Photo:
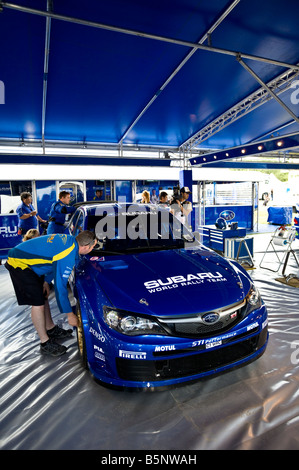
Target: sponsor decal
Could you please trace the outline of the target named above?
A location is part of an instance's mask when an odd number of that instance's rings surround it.
[[[146,359],[147,352],[128,351],[123,350],[119,350],[119,357],[125,358],[128,359],[142,359],[142,360]]]
[[[262,329],[263,329],[267,326],[268,322],[268,319],[266,319],[262,324]]]
[[[145,282],[144,285],[149,293],[158,292],[163,290],[176,288],[180,285],[182,287],[190,286],[191,285],[202,284],[206,282],[224,282],[228,280],[219,272],[213,273],[209,272],[205,272],[201,273],[182,275],[167,277],[166,280],[158,279]]]
[[[176,349],[175,345],[164,345],[160,346],[156,346],[155,348],[155,352],[160,352],[176,350]]]
[[[51,235],[47,240],[47,243],[52,243],[55,236],[55,234]]]
[[[206,344],[206,349],[207,349],[214,348],[212,347],[218,346],[222,344],[222,340],[217,340],[219,341],[215,341],[207,343]]]
[[[96,358],[104,362],[105,362],[105,356],[104,352],[102,348],[96,345],[94,345],[94,350],[95,350],[94,354],[95,358]]]
[[[66,268],[62,276],[64,278],[68,279],[70,276],[72,272],[73,268],[71,267],[66,267]]]
[[[17,236],[18,234],[18,227],[16,226],[11,227],[7,226],[8,227],[4,226],[0,227],[0,235],[4,238]]]
[[[133,211],[135,210],[128,212],[123,212],[119,214],[122,216],[131,216],[148,215],[157,215],[158,213],[158,212],[151,210],[150,212],[146,211],[138,210]]]
[[[192,347],[195,347],[200,346],[205,344],[205,340],[197,340],[196,342],[195,340],[192,344]]]
[[[64,244],[66,244],[67,240],[67,235],[65,234],[59,234],[59,236]]]
[[[242,332],[244,331],[242,330],[241,330],[238,332],[234,331],[234,332],[227,333],[223,335],[212,338],[206,339],[207,340],[201,339],[203,340],[197,340],[193,342],[192,343],[192,347],[205,346],[203,345],[209,344],[213,342],[224,341],[222,340],[228,339],[232,337],[236,336]]]
[[[90,325],[89,332],[90,333],[94,336],[95,336],[95,338],[102,342],[105,342],[105,339],[104,334],[103,336],[101,329],[100,332],[97,331],[92,327]]]
[[[259,326],[258,322],[254,322],[254,323],[250,325],[247,327],[247,331],[251,331],[250,330],[255,328]]]

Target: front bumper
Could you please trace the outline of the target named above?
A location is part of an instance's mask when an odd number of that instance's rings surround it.
[[[126,337],[128,342],[123,341],[124,335],[120,341],[108,330],[105,343],[109,345],[109,349],[104,347],[106,356],[104,366],[103,361],[93,357],[89,363],[91,373],[99,380],[111,385],[124,387],[143,388],[150,388],[174,385],[179,383],[193,380],[230,369],[252,361],[259,357],[265,351],[268,339],[267,318],[267,312],[264,305],[259,309],[252,313],[231,330],[213,337],[195,340],[172,337],[143,337],[144,343],[140,341],[142,337],[135,337],[132,343],[132,337]],[[98,348],[94,344],[93,348]]]
[[[222,348],[191,355],[168,359],[161,359],[149,361],[137,360],[133,361],[125,358],[116,358],[117,370],[120,378],[126,381],[137,382],[143,382],[143,386],[145,386],[144,382],[149,382],[149,386],[162,385],[161,381],[165,382],[165,385],[198,378],[230,368],[253,359],[261,354],[267,340],[267,327],[262,332],[247,339]]]

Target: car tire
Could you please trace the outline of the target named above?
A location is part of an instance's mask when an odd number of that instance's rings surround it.
[[[81,361],[82,364],[85,369],[88,370],[88,364],[87,357],[86,344],[84,330],[82,318],[81,310],[79,302],[77,304],[76,313],[78,321],[77,332],[77,344],[80,357]]]

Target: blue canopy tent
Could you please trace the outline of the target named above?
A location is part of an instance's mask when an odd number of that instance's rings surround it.
[[[9,2],[0,1],[0,173],[6,167],[40,166],[44,170],[49,162],[62,180],[62,173],[80,165],[96,178],[102,177],[100,165],[109,165],[116,174],[114,165],[141,165],[146,178],[150,177],[145,165],[149,162],[162,175],[176,152],[184,156],[184,168],[205,165],[236,165],[230,159],[258,153],[291,148],[295,156],[299,145],[299,53],[299,0],[84,0],[14,0]],[[68,339],[69,355],[56,366],[49,360],[41,361],[33,343],[30,317],[23,308],[16,309],[14,290],[4,267],[0,270],[0,308],[2,333],[0,371],[2,379],[2,449],[101,450],[123,454],[124,449],[146,450],[190,449],[194,463],[197,449],[298,449],[298,368],[297,313],[298,293],[293,287],[279,284],[258,270],[252,272],[269,312],[270,342],[264,357],[258,362],[219,377],[161,393],[134,396],[99,387],[79,368],[77,347]],[[56,196],[56,179],[44,171],[46,181],[35,181],[41,202],[44,193]],[[141,158],[139,151],[158,149],[164,157]],[[61,318],[52,293],[50,300],[56,320]],[[122,156],[122,149],[132,150],[130,159]],[[94,191],[102,181],[93,181],[88,189]],[[97,149],[107,151],[106,157],[97,157]],[[98,165],[99,173],[92,172],[87,165]],[[83,147],[91,151],[88,156],[78,151]],[[110,156],[108,149],[115,149],[117,155]],[[70,152],[56,154],[56,148]]]
[[[0,41],[2,45],[0,60],[0,79],[2,86],[2,104],[0,108],[0,143],[19,145],[23,143],[46,147],[59,144],[72,146],[81,145],[147,146],[170,150],[212,150],[247,144],[279,131],[280,135],[299,132],[297,80],[299,56],[299,33],[297,25],[299,5],[296,0],[208,0],[201,2],[194,0],[145,0],[138,2],[131,0],[87,1],[83,3],[77,0],[18,0],[14,3],[0,2]]]

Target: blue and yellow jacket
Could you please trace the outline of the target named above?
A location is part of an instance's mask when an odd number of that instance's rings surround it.
[[[79,260],[79,246],[74,236],[62,234],[51,235],[41,236],[24,242],[9,250],[7,263],[15,268],[19,268],[23,269],[30,268],[39,276],[45,275],[45,281],[50,282],[54,280],[55,293],[58,306],[61,313],[70,313],[72,310],[68,297],[67,282],[75,263]]]

